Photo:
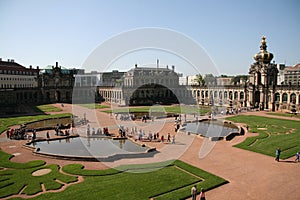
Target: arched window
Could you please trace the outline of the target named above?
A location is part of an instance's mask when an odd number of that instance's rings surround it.
[[[279,93],[275,93],[275,102],[280,102],[280,94]]]
[[[296,94],[294,93],[293,92],[290,96],[290,103],[294,103],[295,105],[296,101]]]
[[[287,102],[288,95],[286,94],[288,93],[284,93],[283,95],[282,93],[282,102]]]
[[[218,98],[218,94],[217,91],[214,91],[214,98]]]
[[[234,92],[234,99],[237,100],[238,98],[238,92],[236,92],[238,91]]]
[[[244,99],[244,92],[240,92],[240,99]]]
[[[227,91],[225,91],[224,94],[224,99],[227,99],[228,95]]]
[[[204,98],[204,91],[201,92],[201,97]]]

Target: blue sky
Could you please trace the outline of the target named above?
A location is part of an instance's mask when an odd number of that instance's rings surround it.
[[[300,30],[300,3],[296,0],[288,0],[284,1],[274,0],[263,1],[215,0],[182,1],[176,0],[129,0],[125,1],[119,0],[101,1],[85,0],[0,0],[0,58],[5,59],[11,58],[25,66],[38,66],[42,68],[57,61],[64,67],[81,67],[90,54],[101,44],[111,38],[121,33],[142,27],[154,27],[174,30],[191,38],[203,47],[215,64],[220,74],[226,74],[231,75],[248,73],[249,66],[253,61],[253,55],[259,51],[261,36],[266,34],[268,50],[274,54],[276,63],[285,63],[289,65],[300,63],[300,40],[299,36]],[[148,63],[156,63],[157,56],[162,64],[176,65],[178,70],[186,74],[190,74],[189,68],[182,66],[185,64],[177,59],[164,58],[164,55],[154,54],[153,57],[138,55],[133,60],[131,55],[129,60],[125,58],[118,61],[113,68],[120,69],[133,67],[135,63],[143,64]],[[208,66],[199,66],[199,73],[209,73]]]

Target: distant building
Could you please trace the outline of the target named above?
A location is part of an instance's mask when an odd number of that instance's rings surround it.
[[[283,71],[284,75],[284,84],[287,85],[300,85],[300,64],[297,64],[293,66],[286,66]]]
[[[92,73],[76,74],[75,77],[75,82],[74,86],[77,87],[85,87],[87,86],[92,87],[98,86],[102,79],[101,73],[95,72],[90,72]]]
[[[31,66],[27,68],[17,63],[12,59],[6,61],[2,61],[0,58],[0,108],[0,114],[2,109],[4,113],[5,112],[10,112],[12,109],[6,105],[15,105],[21,103],[38,102],[38,83],[39,69],[33,69]]]
[[[285,65],[283,64],[277,64],[278,74],[277,79],[277,83],[281,85],[283,85],[285,81],[284,82]]]
[[[262,37],[260,51],[254,55],[255,62],[249,67],[249,75],[239,75],[230,77],[224,76],[216,77],[211,74],[206,74],[203,78],[205,84],[198,85],[196,80],[197,76],[189,76],[183,77],[183,75],[175,72],[175,67],[159,67],[159,62],[157,62],[157,67],[135,67],[126,72],[121,72],[114,70],[111,72],[96,72],[84,73],[84,69],[67,69],[57,64],[56,62],[55,66],[48,66],[41,70],[37,69],[23,67],[12,60],[4,61],[0,60],[0,113],[11,113],[14,108],[24,104],[36,104],[60,102],[89,103],[101,101],[105,101],[120,105],[142,105],[165,104],[180,103],[187,104],[214,105],[219,109],[228,109],[245,107],[263,110],[282,110],[284,109],[300,111],[300,64],[290,67],[272,62],[273,54],[267,51],[267,47],[265,37]]]
[[[289,110],[294,109],[300,112],[300,85],[296,82],[299,81],[299,64],[292,67],[285,68],[285,65],[272,63],[271,62],[273,58],[273,54],[267,51],[267,47],[265,37],[262,37],[260,52],[254,55],[255,62],[250,67],[249,72],[249,76],[241,76],[239,82],[235,82],[238,80],[234,80],[229,84],[230,79],[222,79],[217,78],[216,85],[210,84],[202,86],[192,86],[191,88],[193,96],[198,102],[199,104],[206,105],[215,105],[220,107],[231,108],[248,107],[263,110],[281,110],[285,109]],[[210,82],[213,83],[213,78],[210,74],[211,80]],[[234,79],[235,79],[239,76],[235,76]]]
[[[197,81],[196,80],[197,76],[195,75],[193,76],[185,76],[179,77],[179,85],[198,85]]]
[[[72,100],[72,92],[75,79],[74,77],[75,73],[78,73],[78,70],[74,69],[67,69],[60,66],[58,66],[58,62],[57,61],[55,66],[46,67],[48,68],[41,70],[39,77],[39,87],[41,91],[41,96],[42,102],[48,102],[46,103],[55,102],[71,102]]]
[[[217,77],[216,80],[217,85],[221,86],[222,84],[222,86],[227,85],[231,85],[234,83],[232,81],[233,77]]]
[[[12,59],[8,59],[7,61],[2,61],[2,59],[0,59],[0,89],[24,88],[33,88],[38,86],[37,83],[37,78],[39,73],[39,69],[34,69],[30,66],[31,67],[27,68],[17,63]]]
[[[175,72],[175,68],[173,65],[171,70],[167,67],[165,68],[155,67],[157,68],[149,67],[138,67],[137,64],[134,68],[127,71],[121,79],[119,79],[119,82],[113,86],[102,86],[98,87],[99,95],[106,101],[116,103],[122,105],[142,105],[165,104],[169,104],[182,102],[191,102],[194,100],[191,98],[191,92],[186,89],[186,86],[179,86],[179,74]]]

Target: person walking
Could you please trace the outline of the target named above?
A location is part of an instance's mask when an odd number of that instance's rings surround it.
[[[206,200],[205,193],[205,191],[202,187],[201,189],[200,196],[200,200]]]
[[[299,162],[299,158],[300,154],[298,151],[295,156],[296,156],[295,162]]]
[[[197,194],[197,189],[195,184],[191,189],[192,200],[196,200]]]
[[[278,163],[279,161],[281,151],[279,146],[276,150],[276,153],[275,151],[276,157],[275,159]]]
[[[175,135],[173,135],[172,140],[172,144],[175,144]]]
[[[50,138],[49,131],[47,131],[46,133],[46,137],[49,141]]]
[[[169,142],[171,142],[171,137],[169,132],[167,135],[167,142],[171,143]]]

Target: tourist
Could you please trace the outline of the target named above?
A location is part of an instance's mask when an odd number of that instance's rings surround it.
[[[171,142],[171,137],[169,132],[167,135],[167,142]]]
[[[147,116],[145,114],[142,118],[142,122],[147,123]]]
[[[37,130],[33,129],[33,140],[37,139],[36,138],[36,131]]]
[[[176,120],[174,125],[175,129],[175,132],[177,132],[177,126],[178,122]]]
[[[91,125],[87,124],[87,135],[90,135],[90,126]]]
[[[196,200],[197,194],[197,189],[195,184],[191,189],[192,200]]]
[[[55,129],[57,137],[59,135],[59,131],[60,127],[59,124],[57,124]]]
[[[275,160],[279,162],[280,155],[281,151],[279,147],[276,149],[275,155],[276,153],[276,157]]]
[[[149,131],[149,139],[151,143],[153,137],[151,131]]]
[[[138,133],[138,140],[141,141],[142,139],[142,135],[143,137],[142,132],[142,131],[141,129]]]
[[[86,115],[86,113],[83,114],[84,124],[88,123],[87,122]]]
[[[175,144],[175,135],[173,135],[172,140],[172,144]]]
[[[70,130],[70,134],[73,135],[74,135],[74,130],[72,125],[71,123]]]
[[[205,192],[203,188],[201,188],[200,196],[200,200],[206,200],[205,193]]]
[[[50,139],[49,131],[47,131],[46,134],[46,138],[49,139]]]
[[[164,143],[164,135],[161,135],[161,142]]]
[[[299,162],[299,155],[300,153],[298,151],[295,156],[296,156],[295,162]]]

